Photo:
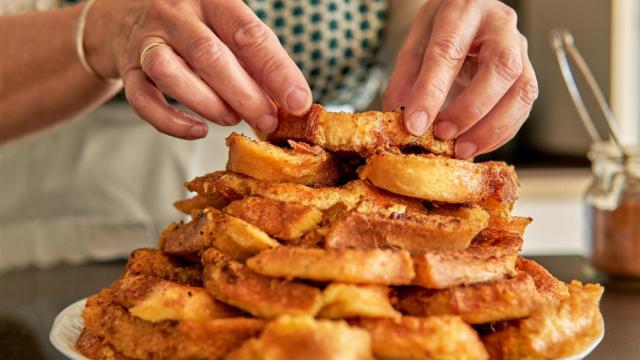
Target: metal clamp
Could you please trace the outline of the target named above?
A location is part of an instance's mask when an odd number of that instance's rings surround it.
[[[556,29],[551,32],[551,45],[556,54],[560,69],[572,99],[577,109],[583,123],[590,136],[594,142],[600,142],[602,139],[587,109],[581,96],[573,76],[569,63],[567,55],[574,61],[578,69],[584,77],[598,104],[605,117],[609,132],[610,137],[621,152],[623,158],[627,158],[626,150],[620,139],[619,135],[620,131],[616,119],[609,106],[589,67],[575,45],[573,36],[567,29]]]

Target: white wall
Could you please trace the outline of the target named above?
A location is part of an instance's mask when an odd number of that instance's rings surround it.
[[[549,45],[549,32],[558,27],[565,27],[574,34],[576,44],[593,72],[605,95],[609,95],[611,30],[611,1],[604,0],[523,0],[519,9],[522,29],[529,42],[529,53],[539,82],[540,96],[534,107],[531,118],[527,123],[529,137],[528,142],[539,148],[549,152],[579,155],[585,154],[590,142],[571,100],[560,72],[555,55]],[[587,96],[584,101],[592,113],[599,113],[592,98]],[[588,94],[581,78],[576,76],[581,91]],[[601,116],[594,116],[594,120],[601,121]]]

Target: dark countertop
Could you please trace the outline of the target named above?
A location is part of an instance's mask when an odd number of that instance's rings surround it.
[[[69,304],[94,293],[118,277],[123,269],[124,261],[81,265],[63,265],[46,270],[38,269],[29,269],[7,273],[0,276],[0,360],[22,359],[65,359],[51,345],[48,339],[49,330],[56,315]],[[606,288],[601,307],[605,321],[606,330],[604,340],[588,359],[640,359],[640,292],[627,292]],[[588,281],[583,271],[587,263],[579,256],[547,256],[534,258],[560,279],[567,281],[574,279]]]

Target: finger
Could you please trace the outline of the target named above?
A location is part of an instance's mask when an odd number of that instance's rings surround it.
[[[161,92],[170,96],[202,116],[220,125],[236,125],[240,118],[214,93],[212,89],[193,73],[168,44],[152,47],[145,55],[141,66],[143,70]],[[142,44],[151,44],[158,41],[165,42],[161,39],[155,38],[149,38]]]
[[[447,140],[452,139],[463,133],[488,114],[521,75],[523,66],[520,50],[519,34],[516,27],[516,13],[501,13],[500,17],[487,17],[483,23],[474,43],[479,45],[478,64],[478,69],[467,88],[444,110],[439,114],[435,128],[435,135],[441,139]]]
[[[425,49],[428,41],[428,35],[434,18],[428,14],[435,14],[435,8],[439,2],[430,0],[417,14],[406,39],[398,53],[393,71],[391,75],[383,97],[383,107],[385,111],[391,111],[395,109],[406,105],[412,88],[411,84],[415,81],[419,74]]]
[[[239,1],[225,1],[211,2],[209,9],[205,4],[205,16],[215,32],[220,38],[255,76],[257,81],[263,85],[271,96],[282,106],[291,113],[298,115],[305,114],[312,104],[311,91],[302,73],[281,45],[273,31],[260,20],[249,7]]]
[[[506,135],[508,136],[504,136],[498,143],[483,151],[483,155],[484,154],[490,153],[498,149],[510,141],[514,138],[514,136]],[[519,132],[519,127],[518,130]]]
[[[202,138],[207,135],[208,128],[205,122],[194,115],[181,111],[167,103],[162,94],[147,77],[141,69],[132,69],[125,73],[123,77],[125,93],[130,105],[136,114],[145,120],[160,132],[180,138],[189,140]]]
[[[421,135],[425,132],[430,121],[434,119],[442,106],[449,90],[470,48],[480,23],[480,10],[475,2],[464,2],[452,1],[443,3],[434,21],[433,31],[426,49],[419,74],[413,86],[405,115],[405,125],[410,132],[416,135]]]
[[[272,132],[277,126],[276,107],[256,82],[247,74],[231,51],[204,23],[181,18],[171,26],[179,26],[175,30],[170,32],[170,42],[174,45],[177,52],[217,95],[223,99],[231,108],[252,126],[263,132]]]
[[[494,108],[479,122],[469,130],[456,139],[455,154],[457,158],[469,158],[498,148],[511,139],[518,131],[528,116],[534,101],[538,95],[538,88],[534,70],[525,54],[523,58],[524,68],[522,75]]]

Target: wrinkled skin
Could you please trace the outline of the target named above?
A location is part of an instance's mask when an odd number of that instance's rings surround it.
[[[90,65],[104,78],[123,78],[126,96],[135,112],[161,132],[185,139],[197,139],[206,136],[208,129],[203,118],[221,125],[236,125],[242,118],[259,131],[270,132],[278,126],[275,102],[294,115],[304,114],[312,104],[311,91],[302,74],[272,31],[240,0],[109,0],[98,0],[90,11],[85,32],[85,46]],[[516,28],[517,17],[514,11],[497,0],[433,0],[426,3],[418,15],[400,52],[384,98],[385,108],[406,107],[405,125],[412,134],[421,135],[435,122],[435,134],[442,139],[456,139],[455,153],[458,158],[467,158],[496,149],[513,137],[528,115],[538,92],[534,71],[528,58],[526,41]],[[447,107],[442,106],[462,68],[468,82]],[[172,97],[194,112],[179,110],[165,101],[162,94]],[[164,44],[150,49],[140,61],[143,49],[157,41]]]

